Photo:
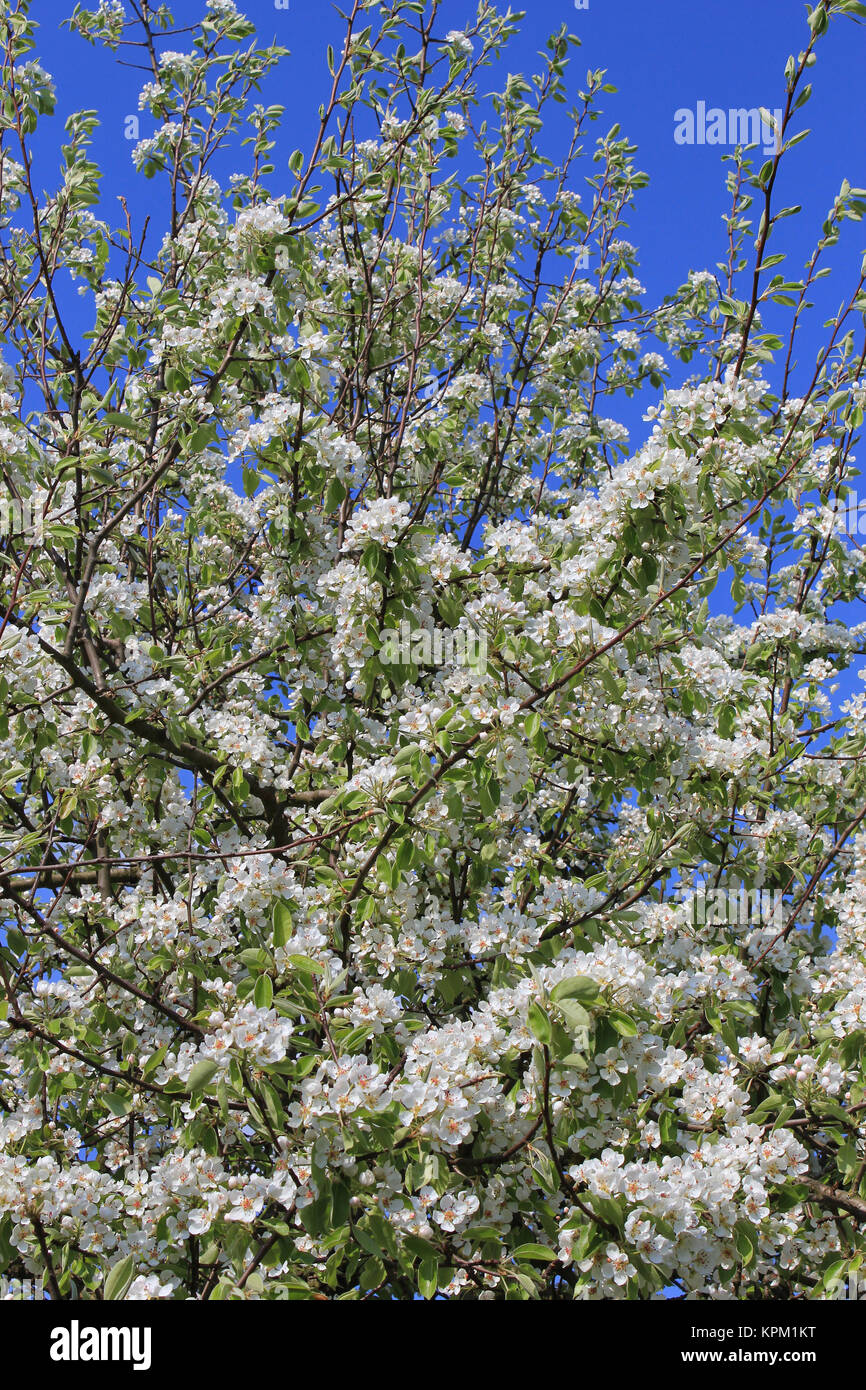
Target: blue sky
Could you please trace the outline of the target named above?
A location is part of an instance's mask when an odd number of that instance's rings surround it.
[[[590,129],[588,147],[615,122],[638,147],[635,165],[650,175],[650,186],[640,192],[623,234],[639,249],[639,273],[649,308],[682,284],[690,270],[715,269],[727,251],[723,217],[729,206],[723,148],[713,145],[675,143],[675,114],[679,108],[778,108],[784,104],[784,62],[807,42],[806,5],[792,0],[604,0],[540,0],[529,0],[519,33],[496,69],[481,75],[488,91],[503,83],[508,72],[537,72],[538,54],[549,34],[566,24],[583,44],[572,60],[569,82],[573,95],[584,84],[587,68],[604,68],[617,91],[603,96],[603,117]],[[33,0],[32,13],[40,24],[36,53],[53,76],[58,90],[57,116],[41,123],[35,168],[46,189],[56,186],[63,121],[74,109],[97,108],[100,118],[92,154],[104,172],[102,217],[120,224],[119,193],[126,197],[136,230],[151,216],[150,250],[155,252],[164,231],[165,180],[147,180],[133,169],[128,117],[138,115],[141,138],[153,133],[154,119],[138,110],[138,93],[150,74],[120,65],[110,52],[61,27],[73,0]],[[778,272],[797,280],[844,177],[855,187],[866,187],[866,111],[861,94],[866,55],[866,25],[837,19],[818,46],[819,59],[811,74],[815,94],[795,119],[795,129],[811,128],[812,135],[784,157],[773,205],[802,204],[803,212],[778,224],[770,249],[791,251]],[[310,149],[318,126],[317,110],[331,86],[324,55],[328,42],[340,49],[345,25],[329,0],[265,0],[237,0],[240,9],[255,22],[262,43],[274,39],[290,50],[259,98],[286,108],[268,187],[278,195],[293,186],[286,164],[293,149]],[[851,289],[866,247],[866,224],[847,223],[844,239],[824,260],[838,272],[817,285],[815,310],[802,326],[798,358],[810,376],[823,336],[821,326]],[[642,413],[657,397],[654,392],[629,402],[620,395],[609,410],[629,428],[633,448],[645,437]],[[553,157],[564,151],[570,133],[565,106],[559,106],[539,142]],[[475,12],[475,0],[442,0],[440,33],[465,26]],[[204,13],[204,0],[176,0],[172,7],[178,28],[195,23]],[[90,310],[70,286],[67,310],[75,327],[90,328]],[[225,184],[230,171],[248,168],[248,151],[238,150],[215,169]],[[768,307],[764,327],[785,333],[788,311]],[[696,368],[671,363],[674,386]],[[186,48],[188,35],[162,41],[162,48]],[[588,157],[578,169],[578,180],[597,171]],[[141,61],[129,48],[121,56]]]
[[[605,67],[618,92],[606,96],[598,133],[615,120],[639,147],[637,163],[652,179],[638,201],[629,235],[641,251],[641,277],[653,299],[676,287],[691,269],[712,268],[725,252],[721,215],[728,203],[718,147],[674,144],[674,111],[701,102],[724,108],[780,105],[783,100],[783,67],[789,53],[800,51],[808,34],[805,5],[795,0],[591,0],[587,9],[576,10],[573,0],[529,0],[520,35],[507,52],[502,71],[532,71],[545,37],[565,23],[583,40],[572,70],[575,90],[582,82],[587,67]],[[789,269],[797,269],[813,246],[820,224],[844,177],[857,187],[866,184],[866,106],[862,99],[866,27],[839,20],[819,45],[819,62],[813,70],[814,96],[799,116],[814,135],[785,157],[778,195],[781,204],[803,203],[803,216],[788,221],[784,231],[794,251]],[[124,138],[124,117],[137,112],[138,88],[146,75],[118,65],[111,54],[59,28],[72,0],[34,0],[32,14],[41,24],[37,50],[58,86],[58,118],[82,107],[97,107],[102,121],[93,149],[105,172],[106,216],[122,191],[139,217],[151,210],[158,188],[132,172],[131,143]],[[323,53],[329,40],[339,46],[343,23],[327,0],[289,0],[289,10],[276,9],[274,0],[238,0],[265,40],[274,37],[291,51],[264,95],[286,105],[285,140],[271,184],[275,192],[290,149],[308,144],[329,79]],[[55,135],[44,125],[41,168],[47,185],[55,182],[61,119],[54,119]],[[443,0],[443,30],[464,25],[474,10],[473,0]],[[850,272],[858,265],[866,238],[851,235],[830,261]],[[173,10],[179,26],[192,22],[203,12],[199,0],[176,0]],[[565,139],[565,124],[548,135],[555,149]],[[141,135],[150,134],[149,118],[141,118]],[[842,290],[827,293],[832,309]],[[183,37],[166,46],[185,47]]]

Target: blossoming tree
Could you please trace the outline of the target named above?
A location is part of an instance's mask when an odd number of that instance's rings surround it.
[[[574,77],[567,29],[551,37],[538,74],[489,88],[517,19],[480,0],[470,28],[447,32],[436,0],[353,0],[328,58],[318,134],[279,174],[273,161],[282,109],[255,101],[283,50],[261,46],[231,0],[209,0],[198,27],[180,37],[167,7],[143,0],[76,8],[70,31],[150,68],[139,104],[156,129],[134,149],[135,174],[153,179],[150,227],[104,220],[89,110],[68,119],[60,182],[42,195],[33,172],[34,142],[52,140],[53,82],[32,55],[37,31],[26,0],[0,0],[3,69],[0,117],[0,464],[11,523],[2,536],[0,867],[0,1272],[43,1279],[52,1299],[470,1299],[829,1298],[860,1266],[866,1217],[866,738],[857,675],[866,629],[840,620],[864,590],[864,558],[843,526],[865,396],[864,277],[845,287],[814,367],[798,348],[827,252],[866,208],[866,194],[844,183],[804,271],[783,269],[786,221],[776,190],[826,29],[866,16],[855,0],[821,0],[784,72],[779,150],[765,162],[741,148],[730,159],[727,261],[647,308],[623,220],[644,179],[620,130],[593,137],[605,73]],[[565,102],[574,135],[559,162],[545,155],[544,118]],[[642,438],[632,442],[616,408],[640,391],[648,405]],[[232,151],[239,169],[224,188],[214,174]]]

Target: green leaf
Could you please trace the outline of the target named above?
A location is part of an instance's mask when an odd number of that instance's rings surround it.
[[[580,1053],[570,1053],[563,1057],[557,1060],[557,1065],[567,1067],[574,1070],[587,1071],[588,1069],[587,1057]]]
[[[188,436],[185,442],[190,453],[198,453],[203,451],[216,439],[216,430],[214,424],[204,424],[199,427]]]
[[[660,1137],[663,1145],[668,1146],[676,1142],[678,1131],[678,1122],[676,1113],[666,1108],[660,1112],[658,1119]]]
[[[529,1007],[527,1018],[528,1025],[531,1031],[540,1042],[545,1045],[549,1044],[552,1034],[551,1022],[537,1002],[533,1001]]]
[[[620,1010],[613,1010],[607,1016],[612,1026],[621,1036],[628,1037],[634,1037],[637,1033],[637,1026],[632,1018]]]
[[[280,900],[273,905],[273,940],[276,947],[284,947],[294,934],[294,924],[290,909],[284,901]]]
[[[519,1261],[540,1262],[547,1264],[558,1259],[557,1253],[548,1247],[536,1244],[529,1243],[520,1246],[514,1250],[514,1257]]]
[[[430,1242],[423,1238],[412,1235],[406,1235],[402,1242],[408,1252],[421,1260],[435,1259],[437,1254],[436,1247]],[[467,1230],[466,1234],[468,1238],[472,1238]]]
[[[218,1070],[218,1065],[214,1060],[204,1059],[193,1067],[188,1080],[188,1090],[193,1093],[202,1090],[206,1087]]]
[[[132,1098],[124,1096],[116,1092],[110,1092],[104,1094],[103,1098],[110,1111],[119,1119],[127,1115],[132,1105]]]
[[[347,495],[346,489],[340,479],[335,477],[330,481],[327,491],[324,503],[324,509],[327,514],[334,511],[343,501]]]
[[[577,999],[584,1002],[592,1002],[598,998],[599,988],[594,980],[586,976],[575,976],[560,981],[550,990],[550,996],[553,1001],[558,1003],[562,999]]]
[[[289,956],[286,960],[292,969],[304,974],[311,975],[322,974],[326,968],[323,963],[312,959],[306,956],[298,954]]]
[[[729,430],[742,441],[750,445],[758,444],[759,440],[759,436],[753,429],[741,422],[736,420],[727,420],[725,427],[725,431]]]
[[[135,1268],[134,1260],[132,1255],[128,1255],[112,1267],[106,1277],[103,1290],[103,1300],[108,1301],[117,1301],[123,1299],[133,1280]]]
[[[746,1266],[752,1263],[755,1257],[754,1230],[748,1222],[740,1221],[735,1224],[734,1232],[737,1251]]]
[[[532,1167],[542,1187],[551,1194],[558,1192],[559,1188],[559,1174],[553,1161],[550,1156],[538,1150],[532,1158]]]
[[[435,1259],[425,1259],[419,1264],[417,1276],[418,1289],[423,1298],[428,1301],[434,1298],[438,1288],[438,1266]]]
[[[557,1006],[572,1032],[588,1028],[591,1022],[591,1017],[584,1007],[576,1000],[564,1000],[558,1002]]]
[[[370,1258],[362,1267],[359,1280],[360,1288],[365,1291],[375,1288],[384,1282],[386,1278],[386,1269],[384,1264],[379,1258]]]

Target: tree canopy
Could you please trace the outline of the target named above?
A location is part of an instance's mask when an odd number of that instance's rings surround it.
[[[0,112],[0,464],[3,480],[0,659],[0,1272],[43,1279],[53,1299],[425,1299],[828,1298],[860,1265],[866,1216],[866,711],[860,669],[866,626],[848,620],[866,580],[849,501],[866,392],[865,276],[843,286],[816,360],[799,346],[829,253],[866,210],[865,191],[843,184],[803,270],[785,263],[790,208],[776,192],[826,30],[866,16],[855,0],[820,0],[780,78],[776,150],[740,146],[730,156],[723,256],[649,307],[625,220],[647,178],[625,133],[598,126],[606,73],[583,70],[567,27],[550,38],[535,75],[503,75],[518,17],[483,0],[465,31],[446,30],[437,0],[349,0],[328,47],[318,134],[309,148],[276,160],[283,108],[258,102],[285,50],[262,42],[231,0],[211,0],[191,33],[151,0],[75,8],[68,52],[85,39],[148,67],[139,107],[155,131],[134,148],[135,175],[153,180],[149,227],[125,209],[106,220],[89,110],[67,120],[59,182],[44,194],[33,171],[34,144],[54,141],[54,96],[28,0],[0,0],[3,64]],[[556,155],[545,122],[567,110],[572,138]],[[635,401],[647,402],[639,440],[621,419]]]

